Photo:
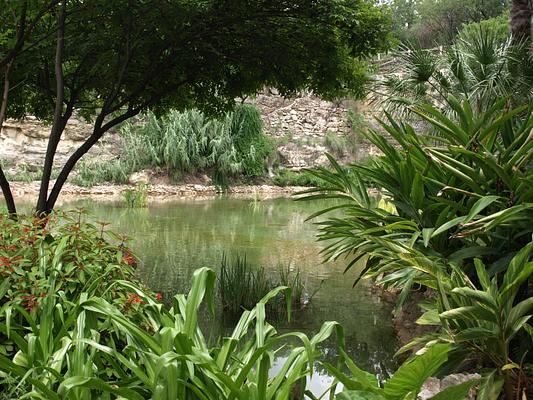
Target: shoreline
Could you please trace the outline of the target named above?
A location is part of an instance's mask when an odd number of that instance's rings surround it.
[[[152,184],[148,190],[149,200],[170,200],[184,198],[207,198],[225,195],[236,197],[254,198],[258,196],[262,199],[281,197],[288,197],[298,192],[308,189],[310,187],[292,186],[283,187],[270,185],[253,185],[231,186],[224,192],[214,185],[194,184],[180,184],[176,185],[162,184]],[[130,189],[135,189],[137,185],[129,184],[110,184],[98,185],[91,187],[84,187],[71,184],[65,184],[60,195],[60,200],[88,197],[93,197],[97,200],[119,200],[124,191]],[[16,199],[32,197],[38,195],[40,182],[35,181],[30,183],[24,182],[13,182],[10,184],[13,195]],[[53,180],[49,186],[53,187]]]

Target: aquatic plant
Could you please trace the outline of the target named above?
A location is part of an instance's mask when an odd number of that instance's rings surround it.
[[[147,207],[148,201],[148,196],[150,188],[149,184],[144,183],[140,182],[142,183],[138,183],[134,189],[126,189],[122,192],[122,196],[124,201],[129,208],[140,208]]]
[[[237,255],[232,259],[228,259],[227,255],[223,254],[220,266],[220,270],[218,278],[218,285],[220,300],[224,310],[237,315],[241,314],[244,310],[248,310],[254,307],[257,302],[261,299],[276,286],[274,281],[267,276],[264,267],[253,267],[247,262],[246,255],[243,256]]]

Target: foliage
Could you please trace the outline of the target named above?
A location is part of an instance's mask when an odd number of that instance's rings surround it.
[[[508,6],[508,0],[475,0],[467,3],[456,0],[392,0],[390,5],[394,21],[393,26],[395,37],[403,42],[416,41],[421,43],[424,48],[452,43],[463,24],[475,23],[500,16]]]
[[[135,171],[125,162],[123,157],[118,159],[106,160],[94,160],[86,161],[82,159],[77,166],[76,173],[70,180],[73,184],[84,187],[91,187],[103,183],[108,182],[120,184],[125,184],[129,182],[130,175]]]
[[[31,39],[11,61],[11,82],[7,107],[8,117],[31,115],[52,122],[36,211],[45,214],[52,210],[64,184],[78,161],[112,128],[148,109],[160,115],[172,107],[181,111],[195,107],[210,114],[221,114],[233,108],[236,99],[255,94],[266,85],[278,88],[284,97],[306,88],[325,98],[350,95],[361,96],[367,78],[364,58],[387,48],[389,40],[388,28],[389,16],[372,1],[330,0],[280,1],[238,1],[229,3],[209,0],[200,2],[151,0],[144,2],[94,0],[90,2],[76,0],[51,3],[30,33]],[[71,154],[50,191],[50,177],[56,151],[66,125],[75,110],[93,123],[93,131],[83,144]],[[0,34],[0,54],[11,53],[13,30],[12,19],[19,21],[17,13],[24,13],[25,7],[2,7],[0,21],[9,20]],[[8,183],[0,173],[0,185],[7,200],[12,198]],[[39,2],[23,1],[33,10]],[[10,214],[16,212],[15,204],[9,201]]]
[[[231,129],[231,135],[237,151],[238,157],[242,164],[242,171],[245,176],[260,176],[264,174],[265,170],[265,161],[272,156],[274,149],[274,145],[272,140],[262,132],[262,124],[260,110],[252,105],[242,105],[233,112],[231,119],[232,128]]]
[[[488,110],[499,98],[508,96],[514,105],[527,104],[533,96],[533,56],[520,57],[521,46],[512,46],[510,40],[501,41],[500,33],[491,25],[472,25],[463,31],[454,44],[446,51],[441,53],[433,50],[425,50],[413,43],[402,45],[396,53],[396,61],[393,73],[376,82],[374,89],[377,93],[373,100],[383,104],[386,110],[400,114],[406,111],[406,104],[419,104],[428,102],[444,110],[450,107],[447,100],[452,95],[461,101],[468,100],[474,112],[480,114]]]
[[[399,148],[391,145],[377,132],[371,130],[365,133],[368,139],[382,151],[384,156],[375,160],[375,166],[353,165],[348,168],[340,168],[330,156],[334,169],[320,168],[311,172],[324,183],[317,188],[308,190],[305,199],[324,198],[339,198],[345,201],[335,209],[345,210],[348,219],[333,219],[322,224],[321,239],[338,238],[326,248],[327,257],[334,259],[351,252],[361,257],[370,253],[367,263],[376,276],[382,264],[372,265],[382,257],[364,237],[368,235],[374,240],[391,237],[404,246],[412,247],[428,256],[439,256],[454,262],[464,262],[478,256],[488,263],[491,273],[500,273],[510,258],[529,241],[532,230],[527,222],[532,214],[532,188],[531,149],[533,142],[527,138],[533,125],[531,111],[523,118],[516,116],[524,111],[524,107],[506,112],[504,99],[495,104],[490,111],[479,117],[473,116],[469,103],[460,106],[456,100],[450,99],[455,106],[454,111],[463,118],[461,124],[454,123],[441,112],[430,106],[416,107],[412,109],[434,129],[422,135],[416,133],[410,125],[398,123],[389,115],[389,123],[381,122],[383,128],[397,141]],[[381,209],[368,196],[365,181],[374,183],[380,188],[384,199],[395,206],[392,212]],[[391,253],[396,257],[397,249]]]
[[[319,179],[312,173],[307,169],[300,171],[295,171],[284,169],[280,169],[277,174],[273,179],[273,183],[278,186],[284,187],[289,186],[311,186],[313,187],[319,185]]]
[[[69,213],[52,215],[43,219],[20,216],[17,221],[9,218],[4,214],[0,214],[1,239],[0,252],[0,270],[3,278],[0,293],[1,306],[20,307],[32,315],[39,313],[48,293],[60,291],[71,300],[75,300],[84,292],[93,291],[111,301],[121,291],[108,285],[111,280],[133,279],[133,267],[137,260],[125,246],[127,238],[118,236],[105,230],[107,223],[101,222],[97,226],[83,222],[83,209]],[[56,265],[55,274],[51,276],[50,264]],[[111,244],[120,239],[119,245]]]
[[[505,12],[498,16],[476,22],[471,22],[463,25],[459,31],[458,36],[460,38],[466,38],[471,37],[476,34],[477,31],[492,31],[500,43],[504,43],[508,40],[510,35],[509,28],[509,19],[510,17],[508,12]]]
[[[125,125],[120,132],[121,152],[119,158],[106,161],[98,161],[79,164],[78,173],[75,182],[87,186],[103,182],[126,183],[133,172],[149,168],[164,172],[171,177],[180,177],[183,173],[204,172],[211,172],[216,183],[225,183],[230,177],[240,174],[247,176],[263,175],[266,161],[274,149],[270,139],[263,133],[259,111],[251,105],[242,105],[221,119],[211,119],[196,109],[182,112],[174,110],[159,119],[153,112],[148,112],[144,122]]]
[[[245,310],[251,309],[268,293],[279,286],[290,288],[290,296],[286,298],[286,293],[282,293],[278,298],[268,304],[267,310],[276,315],[283,311],[283,303],[287,303],[293,306],[302,307],[307,300],[304,286],[299,270],[293,273],[290,266],[279,266],[277,278],[267,273],[264,267],[258,266],[254,267],[247,262],[246,257],[237,255],[234,259],[230,260],[223,254],[218,281],[218,291],[223,309],[233,315],[239,315]]]
[[[10,166],[10,170],[4,171],[7,179],[14,182],[23,182],[30,183],[35,181],[39,181],[42,177],[42,171],[36,169],[27,164],[23,164],[13,165],[9,161],[5,160],[0,160],[0,166],[6,170]],[[54,169],[52,172],[51,178],[54,179],[58,176],[60,170]]]
[[[133,208],[140,208],[147,207],[148,201],[148,194],[150,189],[150,185],[143,183],[138,183],[134,189],[125,189],[122,194],[124,200],[128,207]]]
[[[318,345],[329,337],[336,327],[336,323],[325,323],[320,331],[311,339],[300,333],[278,334],[265,318],[265,303],[285,289],[279,288],[269,293],[252,309],[244,312],[231,335],[225,338],[220,346],[209,347],[197,324],[200,306],[205,298],[209,309],[213,311],[214,272],[205,268],[195,271],[192,287],[188,295],[176,295],[169,311],[160,304],[134,282],[116,281],[115,285],[123,285],[134,292],[128,304],[140,307],[138,312],[147,317],[148,325],[139,325],[122,309],[94,292],[83,292],[77,297],[66,297],[62,291],[49,290],[39,313],[20,312],[23,318],[19,321],[11,317],[14,307],[2,307],[4,323],[0,324],[1,333],[13,341],[15,355],[0,354],[0,367],[8,384],[17,378],[19,383],[14,389],[31,397],[89,399],[105,396],[117,396],[128,399],[225,399],[233,397],[240,399],[288,399],[296,386],[301,384],[312,371]],[[275,352],[291,337],[301,341],[301,346],[294,347],[289,358],[284,361],[277,376],[269,378]],[[57,259],[43,261],[50,282],[55,281],[55,273],[63,267]]]
[[[533,232],[530,222],[533,217],[533,171],[531,158],[533,143],[529,138],[533,123],[532,112],[524,107],[506,111],[506,99],[498,101],[484,114],[476,116],[467,100],[461,106],[456,99],[450,97],[449,102],[461,122],[454,122],[441,112],[429,105],[411,108],[431,127],[423,134],[417,133],[408,123],[399,123],[389,115],[387,123],[380,121],[381,125],[397,142],[399,147],[392,146],[378,132],[370,131],[364,135],[384,153],[372,168],[356,165],[346,168],[341,167],[330,157],[334,170],[320,169],[312,172],[325,183],[304,193],[304,199],[338,198],[341,204],[314,214],[312,218],[336,209],[344,212],[343,217],[332,217],[320,223],[319,240],[329,241],[324,252],[328,260],[349,256],[348,270],[360,259],[364,264],[360,277],[373,279],[387,286],[400,287],[399,306],[405,301],[412,287],[421,285],[438,291],[439,295],[457,299],[443,304],[443,311],[464,306],[452,288],[469,285],[468,278],[475,283],[474,264],[496,282],[509,280],[516,272],[515,264],[528,263],[529,255],[520,261],[510,261],[530,243]],[[453,327],[453,335],[470,333],[477,346],[473,350],[482,354],[488,354],[493,367],[504,368],[492,355],[496,350],[501,358],[504,349],[491,349],[492,344],[479,345],[486,338],[483,314],[470,314],[472,327],[458,321]],[[527,306],[515,304],[529,297],[528,287],[505,289],[508,303],[500,299],[497,304],[504,313],[511,312],[512,307],[519,307],[513,314],[529,318]],[[380,190],[382,198],[379,202],[370,198],[367,191],[369,186],[366,182],[373,182]],[[498,324],[514,322],[517,331],[526,328],[525,321],[513,317],[507,322],[500,320]],[[510,359],[520,360],[522,354],[520,349],[517,354],[504,356],[504,364]],[[532,272],[524,265],[520,279],[527,279]],[[490,292],[493,299],[499,294]]]
[[[499,284],[497,276],[490,278],[485,265],[478,259],[474,260],[476,275],[472,279],[461,269],[454,265],[451,275],[443,274],[442,270],[436,269],[432,278],[437,282],[438,296],[436,303],[430,306],[418,322],[424,325],[441,325],[440,333],[418,338],[404,348],[405,350],[429,341],[434,342],[438,340],[449,343],[455,343],[473,351],[482,365],[492,364],[495,370],[487,372],[493,374],[500,372],[504,377],[507,398],[515,398],[513,384],[517,382],[516,393],[527,392],[530,383],[522,365],[524,357],[533,344],[533,330],[527,321],[533,316],[533,297],[516,301],[521,290],[520,286],[527,281],[533,272],[532,250],[533,242],[529,242],[510,262]],[[511,350],[511,342],[518,335],[518,349]],[[477,279],[478,285],[474,284]]]
[[[326,322],[312,339],[299,332],[280,334],[265,320],[267,304],[283,292],[290,293],[287,288],[279,287],[265,295],[255,307],[243,312],[233,332],[217,345],[209,345],[198,325],[199,311],[204,300],[209,310],[214,313],[214,294],[216,279],[213,271],[203,267],[194,273],[192,288],[187,296],[179,294],[172,299],[172,307],[168,309],[158,302],[158,298],[131,280],[133,258],[120,247],[109,244],[103,239],[120,239],[104,229],[105,223],[98,228],[81,222],[81,213],[76,213],[64,224],[55,213],[31,227],[47,238],[36,237],[26,222],[3,218],[9,257],[23,264],[12,252],[15,244],[21,252],[35,251],[35,246],[28,246],[25,241],[37,239],[40,251],[35,262],[45,288],[46,294],[31,311],[26,310],[25,298],[20,293],[3,300],[1,309],[0,336],[2,347],[0,355],[0,383],[5,390],[3,394],[30,397],[88,399],[103,397],[170,399],[303,399],[306,381],[313,372],[315,360],[337,379],[329,391],[333,397],[337,382],[344,385],[344,393],[336,395],[338,399],[407,399],[416,394],[427,377],[435,374],[447,359],[451,346],[447,344],[434,344],[424,353],[409,360],[380,388],[374,376],[358,369],[346,355],[342,329],[335,322]],[[323,361],[318,346],[336,330],[343,369]],[[278,374],[269,376],[276,352],[286,346],[289,339],[299,341],[284,361],[277,360]],[[458,399],[475,381],[446,390],[433,399]],[[87,263],[74,280],[67,280],[69,265],[81,261]],[[519,264],[515,264],[513,273],[524,275]],[[80,277],[82,272],[92,275],[86,277],[86,284]],[[509,277],[511,285],[520,285],[519,281]],[[11,285],[2,283],[2,291]],[[48,233],[41,232],[45,225]]]
[[[426,350],[423,354],[416,356],[402,364],[392,377],[386,381],[381,388],[376,378],[370,374],[360,369],[347,357],[346,353],[341,350],[343,362],[349,375],[342,370],[326,363],[326,368],[340,382],[344,385],[344,390],[335,397],[339,400],[408,400],[417,398],[426,379],[437,374],[439,370],[446,362],[452,346],[448,344],[435,344]],[[438,400],[461,400],[465,399],[471,388],[478,384],[480,380],[471,380],[460,384],[448,387],[429,399]]]

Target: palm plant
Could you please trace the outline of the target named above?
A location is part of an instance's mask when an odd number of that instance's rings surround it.
[[[393,73],[375,81],[373,88],[373,100],[383,105],[386,111],[402,115],[409,111],[405,104],[414,104],[429,103],[443,110],[449,108],[448,97],[453,96],[461,101],[468,100],[472,106],[473,112],[479,114],[490,108],[498,98],[509,96],[512,104],[524,104],[531,100],[533,93],[533,57],[531,53],[524,57],[523,48],[526,44],[512,44],[510,39],[502,43],[497,32],[481,25],[462,33],[453,45],[444,51],[422,49],[418,44],[410,43],[401,45],[395,55],[397,61]]]

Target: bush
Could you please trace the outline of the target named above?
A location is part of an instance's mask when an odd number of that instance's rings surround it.
[[[197,110],[189,110],[182,112],[174,110],[160,118],[151,112],[147,112],[144,123],[133,123],[125,124],[120,133],[121,151],[119,158],[107,161],[80,163],[78,174],[74,182],[86,186],[103,182],[126,183],[133,172],[149,168],[164,172],[173,178],[180,176],[184,173],[211,172],[216,183],[225,186],[229,178],[241,174],[247,176],[263,175],[267,159],[274,151],[273,143],[262,131],[262,124],[259,111],[255,107],[248,105],[241,105],[233,112],[220,119],[210,119]]]
[[[320,239],[329,243],[325,250],[326,258],[334,260],[345,256],[351,258],[347,270],[360,260],[365,263],[358,278],[372,279],[386,286],[401,288],[397,306],[402,305],[413,288],[419,286],[436,291],[437,296],[423,307],[429,312],[418,322],[442,327],[442,331],[414,340],[411,347],[442,341],[455,343],[461,355],[454,361],[474,360],[505,380],[505,396],[511,400],[513,391],[521,392],[524,388],[524,370],[522,366],[528,350],[519,343],[531,342],[531,329],[527,322],[532,315],[533,302],[528,282],[533,271],[532,251],[533,219],[533,167],[531,159],[533,143],[530,139],[533,117],[527,105],[509,111],[507,99],[502,99],[491,106],[490,110],[478,116],[472,112],[472,106],[466,101],[461,104],[453,97],[448,102],[460,122],[455,122],[444,113],[428,105],[410,108],[430,126],[424,134],[417,133],[413,127],[388,116],[388,123],[381,122],[382,127],[398,142],[399,148],[393,146],[376,131],[369,131],[364,135],[385,154],[374,161],[374,166],[357,165],[342,167],[330,156],[333,169],[320,168],[312,173],[325,182],[317,188],[308,190],[306,199],[339,198],[344,202],[335,208],[337,214],[320,223]],[[373,200],[368,194],[369,182],[377,187],[387,204]],[[343,217],[338,216],[339,211],[345,212]]]
[[[205,268],[195,271],[190,294],[174,296],[170,310],[158,302],[159,298],[132,279],[135,258],[124,247],[123,238],[105,231],[103,222],[99,227],[81,222],[81,212],[61,219],[57,214],[44,220],[21,217],[18,223],[2,215],[1,272],[4,278],[0,286],[1,301],[0,338],[0,386],[4,395],[53,399],[85,399],[118,397],[126,399],[196,399],[260,398],[266,392],[281,398],[287,398],[313,370],[319,344],[328,338],[337,326],[334,322],[326,323],[312,339],[300,333],[278,334],[265,318],[265,308],[268,302],[286,289],[278,288],[266,294],[258,304],[243,313],[233,332],[218,346],[209,346],[198,326],[199,309],[205,298],[209,310],[214,311],[215,272]],[[272,356],[283,346],[287,337],[297,338],[302,344],[293,348],[292,355],[278,366],[283,373],[272,379],[267,378],[275,360]],[[108,239],[122,242],[117,245],[109,244]]]
[[[310,170],[295,171],[284,169],[278,171],[278,173],[273,179],[273,183],[278,186],[284,187],[291,186],[317,186],[321,183],[321,179],[316,177]]]
[[[123,306],[128,298],[127,291],[111,281],[134,281],[134,267],[137,262],[135,257],[126,247],[127,239],[105,230],[107,223],[99,222],[97,226],[83,221],[83,209],[74,212],[63,214],[54,214],[42,219],[20,216],[16,222],[4,214],[0,214],[0,273],[3,278],[0,291],[0,304],[3,308],[10,307],[14,310],[25,311],[34,317],[41,312],[43,303],[51,293],[75,302],[83,293],[92,295],[97,293],[109,301]]]

